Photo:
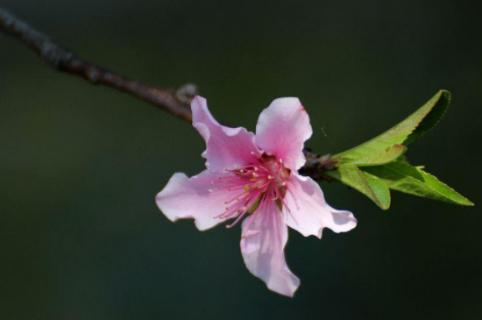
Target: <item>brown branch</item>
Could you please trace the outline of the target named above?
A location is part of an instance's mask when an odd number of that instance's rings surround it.
[[[192,117],[189,105],[196,92],[196,87],[191,84],[185,85],[176,90],[156,87],[145,84],[139,81],[131,80],[111,71],[83,60],[70,51],[59,46],[47,36],[33,28],[4,9],[0,8],[0,30],[20,40],[38,54],[43,61],[53,69],[83,78],[93,84],[99,84],[122,91],[147,102],[191,124]],[[306,149],[304,151],[307,161],[304,167],[300,169],[300,173],[311,177],[316,180],[329,180],[323,173],[336,167],[329,155],[320,156]]]
[[[39,55],[42,60],[50,67],[57,70],[81,77],[93,84],[100,84],[128,93],[188,122],[191,122],[191,114],[189,106],[190,98],[195,95],[196,90],[194,85],[186,85],[177,90],[173,89],[166,89],[147,85],[141,82],[128,79],[118,74],[88,62],[78,57],[67,49],[61,47],[54,42],[47,36],[33,28],[4,9],[0,8],[0,30],[10,35],[19,39]]]
[[[309,148],[305,148],[303,151],[306,158],[306,162],[304,166],[298,171],[302,175],[308,176],[317,181],[325,180],[330,182],[334,180],[325,174],[326,172],[334,169],[337,167],[337,163],[333,159],[330,154],[323,155],[319,155],[313,152]]]

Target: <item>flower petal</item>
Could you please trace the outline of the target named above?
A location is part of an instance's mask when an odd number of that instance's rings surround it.
[[[247,164],[255,159],[260,153],[254,142],[254,134],[241,127],[236,128],[232,128],[220,125],[209,112],[206,99],[197,95],[192,101],[191,106],[193,117],[193,125],[198,131],[204,139],[206,143],[206,149],[202,155],[207,160],[206,165],[210,170],[221,171],[224,169],[238,167]]]
[[[195,219],[195,224],[198,229],[202,231],[209,229],[226,220],[226,217],[219,217],[226,209],[226,202],[235,197],[240,192],[231,190],[223,185],[219,175],[206,170],[195,176],[188,178],[184,173],[175,173],[164,188],[156,195],[156,204],[166,217],[172,221],[189,218]]]
[[[269,107],[262,111],[259,117],[256,129],[256,136],[255,138],[257,146],[269,153],[281,158],[290,169],[296,170],[303,166],[305,162],[305,158],[302,151],[304,143],[312,134],[312,130],[308,115],[298,98],[278,98],[271,103]]]
[[[292,297],[300,284],[300,280],[291,272],[286,263],[283,251],[288,239],[288,229],[282,219],[282,214],[272,201],[263,201],[255,212],[243,221],[242,229],[241,250],[245,264],[251,273],[264,281],[269,289],[280,294],[287,296]]]
[[[285,223],[305,236],[313,235],[321,239],[323,228],[327,227],[336,233],[349,231],[357,226],[357,220],[351,212],[342,210],[336,210],[327,204],[320,186],[315,181],[308,177],[301,176],[294,173],[288,187],[288,191],[284,199],[285,206],[284,211],[284,217]]]

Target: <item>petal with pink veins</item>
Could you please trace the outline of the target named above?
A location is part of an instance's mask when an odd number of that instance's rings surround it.
[[[206,160],[206,166],[213,171],[221,171],[227,168],[233,168],[241,166],[253,161],[260,153],[254,142],[254,134],[241,127],[236,128],[232,128],[221,125],[216,121],[209,111],[206,99],[197,95],[192,101],[191,106],[193,117],[193,125],[198,131],[204,139],[206,143],[206,149],[202,155]]]
[[[255,138],[257,146],[266,152],[282,159],[287,167],[293,170],[297,170],[303,166],[306,160],[302,151],[304,143],[312,134],[312,130],[308,115],[298,98],[278,98],[271,103],[268,108],[264,109],[260,114],[256,128],[256,136]]]
[[[290,270],[285,260],[284,250],[288,237],[288,229],[283,221],[282,214],[274,202],[270,201],[262,201],[257,210],[250,216],[243,221],[242,229],[241,250],[245,264],[251,273],[264,281],[269,289],[282,295],[292,297],[299,286],[300,280]]]
[[[322,236],[322,230],[326,227],[337,233],[351,231],[357,224],[357,220],[351,212],[342,210],[336,210],[327,204],[320,186],[315,181],[308,177],[293,174],[291,180],[288,185],[288,190],[284,199],[284,211],[283,209],[285,223],[305,236],[313,235],[319,238]]]
[[[156,197],[156,203],[159,208],[169,220],[173,221],[189,218],[194,219],[196,227],[202,231],[208,229],[232,217],[221,216],[226,210],[226,203],[230,200],[234,198],[240,193],[239,189],[224,186],[221,174],[214,173],[206,170],[201,173],[193,177],[189,178],[183,173],[175,173],[171,178],[165,188],[158,193]]]

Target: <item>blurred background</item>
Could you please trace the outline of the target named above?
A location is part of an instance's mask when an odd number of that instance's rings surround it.
[[[290,266],[303,283],[293,300],[272,293],[244,267],[239,249],[240,229],[217,228],[201,234],[189,220],[172,224],[155,208],[154,197],[176,170],[195,174],[203,169],[203,141],[192,127],[143,102],[107,88],[94,86],[77,78],[52,71],[18,41],[0,34],[0,319],[8,319],[478,319],[482,319],[482,217],[479,207],[467,208],[395,194],[390,212],[383,212],[359,193],[334,183],[322,185],[331,206],[352,210],[360,222],[353,232],[337,235],[328,230],[321,241],[291,232],[286,254]],[[480,206],[480,192],[482,76],[481,7],[477,1],[230,1],[2,0],[0,4],[87,59],[136,79],[162,86],[176,86],[189,82],[197,83],[219,121],[254,128],[259,112],[278,96],[300,96],[311,117],[314,134],[308,145],[320,153],[339,152],[376,135],[407,116],[442,87],[453,91],[453,104],[440,125],[408,150],[411,161],[422,165]]]

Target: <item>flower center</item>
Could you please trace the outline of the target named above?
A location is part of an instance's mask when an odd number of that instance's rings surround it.
[[[224,212],[217,217],[228,219],[238,217],[229,227],[235,225],[245,214],[254,212],[263,201],[275,201],[280,209],[283,205],[283,199],[287,190],[287,185],[291,172],[289,169],[284,166],[282,160],[270,155],[264,154],[253,163],[241,168],[228,170],[231,174],[227,176],[221,177],[220,186],[226,188],[231,191],[240,189],[233,199],[225,202],[226,208]]]

